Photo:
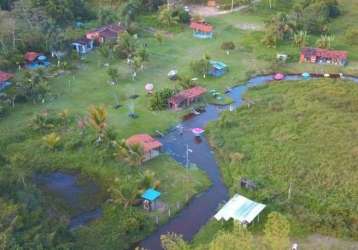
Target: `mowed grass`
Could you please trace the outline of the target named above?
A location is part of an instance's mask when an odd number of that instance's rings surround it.
[[[335,236],[345,236],[357,239],[358,197],[357,179],[358,139],[358,85],[347,81],[322,79],[308,82],[302,81],[291,83],[278,83],[252,89],[248,92],[247,97],[254,100],[255,104],[252,108],[243,107],[232,113],[227,113],[217,122],[212,123],[209,127],[209,136],[217,151],[224,178],[232,193],[239,192],[249,197],[268,205],[266,212],[274,210],[284,212],[292,220],[293,235],[299,232],[318,232]],[[258,187],[257,191],[249,191],[241,189],[238,184],[241,177],[249,178],[257,183]],[[243,161],[230,161],[230,155],[238,152],[244,155]]]
[[[51,92],[57,95],[56,99],[45,103],[34,105],[30,103],[18,104],[15,110],[7,117],[0,121],[1,136],[15,134],[17,130],[23,128],[34,114],[42,110],[49,109],[56,112],[67,108],[74,114],[85,115],[90,105],[104,105],[108,106],[110,125],[114,127],[119,134],[124,137],[137,133],[152,133],[156,130],[165,130],[179,120],[183,113],[170,111],[152,112],[149,108],[149,98],[146,94],[144,88],[146,83],[153,83],[156,90],[168,87],[173,88],[176,83],[168,80],[167,74],[171,69],[176,69],[182,74],[200,78],[198,83],[210,89],[214,88],[220,90],[244,81],[251,72],[261,72],[268,68],[269,64],[262,60],[256,60],[253,56],[238,49],[228,55],[220,48],[221,42],[231,40],[235,42],[239,40],[243,33],[239,29],[232,27],[227,21],[231,18],[226,17],[222,20],[218,19],[212,19],[216,29],[216,37],[211,40],[201,40],[193,38],[191,31],[186,27],[181,33],[173,33],[160,44],[148,33],[138,40],[139,44],[148,44],[149,61],[145,63],[143,71],[139,72],[135,80],[131,79],[128,66],[125,62],[116,59],[108,60],[101,57],[98,51],[91,52],[81,64],[80,69],[72,73],[50,80]],[[212,59],[224,61],[230,67],[230,72],[221,78],[210,78],[202,79],[202,76],[195,76],[190,69],[190,62],[201,58],[207,53]],[[118,68],[121,74],[121,79],[119,84],[115,86],[110,85],[107,73],[108,67],[103,66],[107,62],[112,67]],[[132,119],[127,116],[132,106],[140,118]],[[122,107],[116,111],[112,106],[116,104],[117,96]],[[134,100],[127,98],[135,93],[140,97]]]

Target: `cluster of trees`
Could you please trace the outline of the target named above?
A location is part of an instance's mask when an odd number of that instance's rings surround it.
[[[290,242],[289,238],[290,228],[288,220],[282,215],[276,212],[273,212],[268,215],[267,223],[265,224],[263,241],[255,239],[249,230],[238,224],[226,225],[227,228],[222,230],[217,233],[211,242],[194,247],[185,242],[181,236],[173,233],[169,233],[161,236],[162,247],[166,250],[224,250],[238,250],[236,249],[249,250],[259,249],[266,250],[285,250],[290,248]]]
[[[326,35],[329,33],[328,26],[329,20],[340,15],[340,13],[338,1],[334,0],[303,0],[301,1],[295,1],[289,14],[280,12],[273,16],[266,24],[266,30],[265,35],[262,41],[267,47],[276,47],[277,43],[281,41],[293,40],[297,46],[304,46],[307,39],[307,34],[320,35]]]
[[[18,74],[13,81],[13,86],[7,91],[0,94],[0,116],[5,115],[10,109],[14,108],[17,102],[24,102],[29,101],[33,103],[44,102],[46,98],[50,92],[50,87],[49,87],[45,72],[41,69],[34,71],[26,71],[21,74]]]

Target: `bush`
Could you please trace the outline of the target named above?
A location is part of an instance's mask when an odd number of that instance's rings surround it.
[[[154,93],[150,100],[150,108],[153,110],[163,110],[167,108],[168,106],[168,99],[174,95],[175,94],[175,90],[167,88],[166,88],[162,90]]]

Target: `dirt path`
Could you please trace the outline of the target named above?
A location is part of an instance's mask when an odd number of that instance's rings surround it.
[[[221,11],[216,7],[210,7],[203,5],[190,5],[189,7],[192,14],[195,15],[199,15],[205,17],[222,15],[243,10],[249,7],[249,5],[244,5],[237,7],[232,10],[225,10]],[[253,1],[253,5],[254,4],[260,1],[261,0],[257,0]]]

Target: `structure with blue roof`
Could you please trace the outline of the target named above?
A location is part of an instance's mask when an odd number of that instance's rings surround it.
[[[209,75],[216,77],[219,77],[225,74],[228,69],[228,67],[225,63],[218,61],[211,61],[209,62],[211,66],[211,67],[209,71]]]

